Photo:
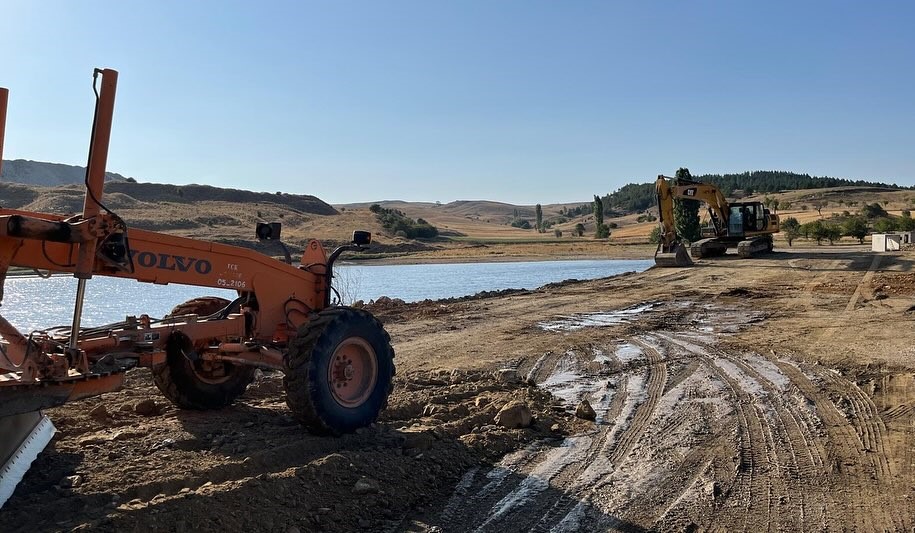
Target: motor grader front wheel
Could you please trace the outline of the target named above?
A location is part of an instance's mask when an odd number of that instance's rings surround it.
[[[303,326],[290,344],[285,359],[285,373],[284,382],[288,405],[296,419],[312,432],[319,434],[338,434],[351,432],[374,422],[385,407],[392,388],[392,378],[395,372],[393,360],[394,355],[389,336],[378,320],[366,311],[344,307],[333,307],[321,311],[316,319]]]
[[[179,331],[175,331],[169,337],[166,348],[167,354],[166,363],[152,368],[153,380],[162,393],[176,405],[183,408],[205,410],[225,407],[242,395],[253,379],[256,368],[252,366],[212,361],[193,361],[186,355],[205,346],[207,342],[203,341],[200,346],[195,346],[191,339]],[[211,315],[228,305],[230,301],[216,297],[205,297],[191,300],[176,306],[168,316],[195,314],[202,318]]]

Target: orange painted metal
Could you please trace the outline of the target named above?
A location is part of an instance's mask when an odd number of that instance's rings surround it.
[[[96,260],[93,274],[133,279],[146,283],[163,284],[173,283],[236,290],[240,293],[254,293],[259,305],[258,317],[255,325],[254,338],[265,341],[272,341],[278,323],[289,323],[292,331],[307,321],[309,312],[323,308],[325,251],[318,241],[313,241],[306,247],[302,265],[319,265],[310,270],[290,265],[249,249],[142,230],[131,229],[129,233],[134,273],[119,271]],[[23,243],[11,260],[11,265],[57,272],[75,272],[73,245],[34,239],[18,239],[0,236],[0,251],[12,246],[14,241]],[[31,213],[32,217],[60,220],[60,216]],[[5,215],[18,214],[16,211],[0,209],[0,221]]]
[[[99,367],[108,367],[108,354],[137,360],[142,367],[165,364],[168,339],[177,331],[191,339],[204,360],[227,360],[282,369],[284,344],[326,304],[328,256],[318,240],[307,243],[300,266],[290,265],[246,248],[127,228],[116,214],[104,211],[102,200],[118,72],[106,69],[95,71],[96,83],[101,75],[87,174],[87,191],[81,216],[66,218],[60,215],[0,209],[0,302],[7,269],[14,266],[72,274],[82,282],[96,275],[124,278],[152,284],[178,284],[235,290],[240,296],[234,313],[220,319],[198,320],[193,315],[155,322],[145,315],[112,325],[106,330],[77,331],[79,323],[75,318],[71,335],[38,332],[26,337],[0,316],[0,335],[6,340],[10,361],[0,361],[0,375],[7,374],[0,382],[0,390],[10,391],[31,381],[35,386],[54,387],[51,396],[67,401],[104,392],[121,385],[123,367],[108,375]],[[130,268],[124,268],[123,244],[129,242]],[[5,96],[1,99],[0,118],[5,114]],[[90,364],[99,363],[95,373],[88,372]],[[76,368],[83,374],[73,379]],[[341,366],[341,377],[349,371]],[[62,352],[65,342],[70,348]]]
[[[112,124],[118,73],[110,69],[96,69],[95,76],[102,75],[102,81],[95,113],[87,173],[87,192],[84,204],[82,219],[92,224],[100,212]],[[74,276],[78,278],[87,279],[92,277],[97,242],[96,238],[89,238],[80,244]]]

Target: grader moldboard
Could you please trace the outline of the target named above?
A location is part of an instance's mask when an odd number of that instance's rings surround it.
[[[31,463],[54,436],[53,424],[40,410],[122,388],[126,370],[138,366],[151,368],[155,384],[177,407],[193,409],[218,409],[231,403],[245,391],[258,367],[283,371],[287,403],[294,417],[313,433],[334,435],[353,431],[375,421],[388,400],[395,370],[389,335],[370,312],[331,304],[334,261],[345,251],[362,249],[372,241],[369,232],[354,231],[352,244],[340,247],[328,255],[316,239],[307,244],[299,266],[275,259],[249,249],[130,228],[103,204],[103,190],[118,74],[111,69],[96,69],[93,78],[96,103],[85,182],[86,194],[82,214],[70,216],[0,209],[0,304],[7,272],[12,266],[33,269],[41,274],[71,273],[78,279],[71,325],[24,333],[0,316],[0,507],[9,497]],[[125,278],[153,284],[179,284],[235,290],[238,296],[232,302],[219,298],[198,298],[179,305],[165,318],[155,319],[143,314],[104,326],[82,327],[81,320],[87,282],[95,275]],[[2,154],[8,90],[0,88],[0,163]],[[279,239],[280,225],[259,223],[256,232],[260,239]]]

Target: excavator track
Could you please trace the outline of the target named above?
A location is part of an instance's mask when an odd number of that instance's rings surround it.
[[[738,254],[741,258],[750,258],[763,253],[767,253],[773,251],[773,239],[768,235],[740,241],[737,246]]]
[[[692,243],[690,249],[690,253],[694,259],[698,259],[721,256],[725,254],[727,249],[727,244],[716,238],[705,238]]]

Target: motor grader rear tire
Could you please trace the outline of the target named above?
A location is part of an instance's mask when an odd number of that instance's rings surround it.
[[[316,319],[301,327],[296,338],[291,341],[284,361],[285,367],[284,383],[288,405],[294,417],[313,433],[336,435],[350,432],[373,423],[385,407],[392,388],[392,379],[395,372],[394,355],[389,336],[379,321],[367,311],[345,307],[333,307],[321,311]]]
[[[162,393],[176,405],[183,408],[203,410],[223,408],[242,395],[253,379],[256,368],[252,366],[227,363],[222,363],[210,368],[204,368],[200,362],[192,362],[181,352],[195,349],[192,340],[178,330],[169,337],[166,348],[167,354],[166,363],[152,368],[153,380]],[[190,300],[175,307],[169,315],[196,314],[201,317],[212,315],[229,304],[228,300],[216,297],[204,297]]]

